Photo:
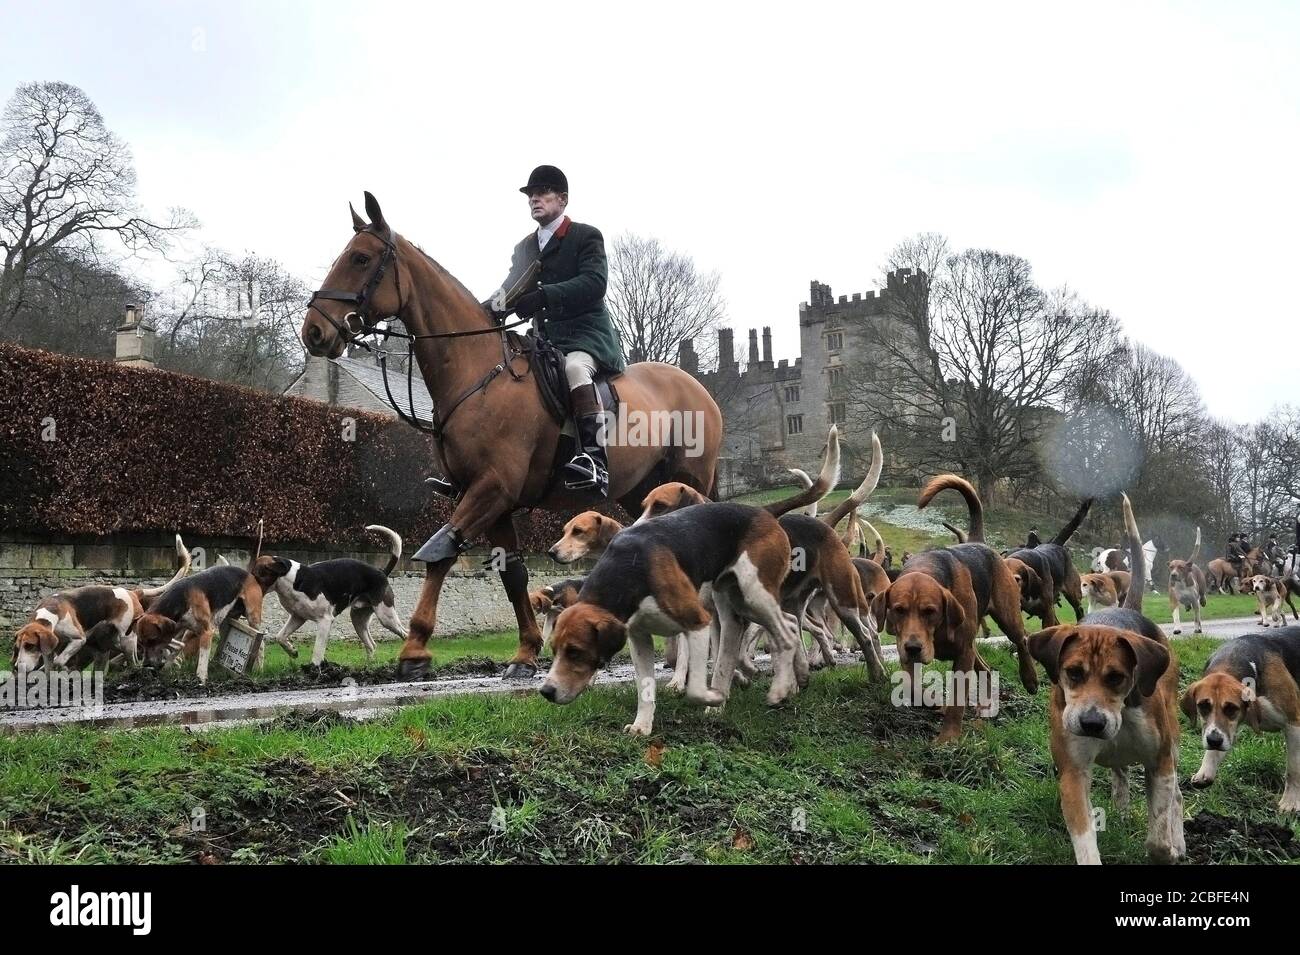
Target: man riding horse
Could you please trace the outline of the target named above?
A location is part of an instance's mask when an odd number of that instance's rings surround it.
[[[376,348],[368,339],[404,342],[430,393],[429,423],[433,461],[456,494],[448,520],[412,557],[426,564],[426,576],[399,659],[399,674],[410,679],[428,673],[440,591],[457,560],[481,538],[504,558],[497,568],[519,623],[519,647],[504,676],[532,677],[543,641],[529,600],[528,577],[512,515],[521,510],[538,508],[567,516],[590,505],[590,491],[574,491],[551,479],[562,429],[544,398],[521,343],[501,324],[442,266],[391,227],[373,194],[365,193],[368,221],[352,211],[352,235],[309,303],[300,333],[309,354],[337,360],[350,346]],[[583,444],[593,466],[607,469],[608,497],[636,515],[646,494],[660,484],[681,481],[703,494],[716,494],[716,470],[723,432],[722,412],[702,384],[682,369],[663,363],[641,362],[628,365],[619,380],[619,410],[630,422],[660,418],[691,423],[690,431],[675,427],[646,440],[600,443],[589,419]],[[621,369],[620,348],[601,303],[606,283],[600,232],[562,217],[566,193],[562,177],[542,175],[535,217],[550,235],[527,238],[516,260],[532,255],[537,261],[501,306],[518,309],[520,292],[536,292],[524,301],[562,350],[584,352],[597,368]],[[598,410],[593,400],[574,399],[586,417]],[[541,275],[541,287],[529,289],[535,272]],[[402,402],[389,396],[401,415]]]
[[[506,291],[515,288],[535,262],[541,264],[537,287],[524,292],[515,302],[514,311],[520,318],[532,318],[540,333],[565,354],[565,370],[578,432],[579,452],[565,465],[565,486],[571,490],[595,490],[605,497],[608,492],[608,464],[605,446],[605,427],[594,375],[624,371],[621,342],[604,304],[607,270],[603,238],[596,227],[573,221],[564,213],[568,203],[568,181],[563,172],[553,165],[536,166],[521,191],[528,197],[530,213],[538,228],[514,246],[509,274],[487,305],[498,322],[504,321]]]

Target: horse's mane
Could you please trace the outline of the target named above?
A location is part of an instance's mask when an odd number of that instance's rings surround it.
[[[460,280],[442,266],[418,244],[408,239],[408,243],[436,270],[438,274],[466,296],[469,301],[477,305],[478,300],[466,287]]]

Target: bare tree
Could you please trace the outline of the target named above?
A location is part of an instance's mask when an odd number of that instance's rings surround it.
[[[29,275],[23,308],[8,329],[5,336],[23,345],[94,358],[112,358],[114,354],[114,331],[121,322],[125,303],[146,303],[150,290],[131,281],[110,263],[98,264],[64,256],[56,251],[48,256],[38,271]]]
[[[305,282],[287,272],[276,260],[249,253],[239,258],[216,248],[206,247],[191,261],[182,264],[174,287],[156,297],[152,312],[162,337],[159,359],[161,365],[179,371],[274,391],[282,390],[302,368],[304,353],[297,331],[307,293]]]
[[[154,222],[139,211],[135,199],[136,178],[129,150],[107,127],[95,105],[79,88],[59,81],[18,86],[0,121],[0,251],[3,255],[3,270],[0,274],[0,333],[7,330],[24,305],[32,278],[58,266],[59,259],[94,263],[113,246],[130,251],[165,249],[172,233],[193,225],[189,215],[175,210],[167,223]]]
[[[606,305],[622,339],[628,360],[676,363],[680,345],[686,340],[693,340],[702,365],[710,365],[716,356],[716,329],[725,319],[726,305],[720,294],[718,273],[701,273],[690,256],[664,249],[658,240],[628,234],[615,239],[610,250]]]
[[[919,469],[957,468],[972,478],[987,501],[993,498],[998,480],[1023,482],[1040,476],[1039,446],[1067,401],[1073,376],[1081,369],[1092,368],[1113,348],[1118,329],[1110,314],[1087,305],[1067,290],[1046,293],[1034,281],[1029,263],[1019,257],[982,249],[947,255],[943,237],[925,234],[899,246],[890,258],[896,280],[887,288],[885,321],[870,335],[866,358],[852,370],[855,415],[884,433]],[[911,268],[911,274],[899,275],[896,268]]]
[[[1238,516],[1241,529],[1253,534],[1262,534],[1290,528],[1300,500],[1300,444],[1296,430],[1300,424],[1300,410],[1289,407],[1275,409],[1266,419],[1240,430],[1239,448],[1241,453],[1238,486],[1240,493]]]

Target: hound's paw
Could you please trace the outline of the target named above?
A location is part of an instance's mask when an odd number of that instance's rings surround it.
[[[638,736],[647,736],[651,735],[652,727],[649,725],[645,725],[635,722],[624,726],[623,731],[631,735]]]
[[[742,688],[750,686],[751,682],[750,676],[738,668],[734,673],[732,678],[734,683]]]
[[[1289,813],[1300,812],[1300,787],[1295,787],[1285,791],[1279,805],[1279,812]]]
[[[1185,855],[1185,849],[1181,852],[1175,847],[1166,843],[1148,842],[1146,846],[1150,861],[1156,864],[1168,865],[1178,863]]]
[[[684,669],[674,670],[674,676],[665,684],[665,688],[670,691],[681,694],[685,692],[686,684],[686,675]],[[680,680],[678,675],[680,673]]]
[[[707,689],[700,693],[692,694],[688,692],[687,697],[691,702],[703,705],[707,707],[717,706],[725,702],[725,698],[720,692],[711,689]]]
[[[1190,782],[1193,787],[1198,788],[1207,788],[1213,784],[1215,777],[1202,771],[1198,771],[1191,778]]]
[[[766,705],[770,707],[778,707],[784,704],[792,693],[788,692],[782,692],[774,689],[769,691],[765,699]]]

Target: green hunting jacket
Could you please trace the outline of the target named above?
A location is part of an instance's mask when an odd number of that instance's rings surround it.
[[[510,289],[539,256],[542,266],[540,279],[547,306],[538,316],[544,335],[563,352],[584,351],[591,355],[603,373],[621,372],[625,367],[620,337],[604,305],[607,277],[607,263],[602,234],[593,226],[572,221],[567,216],[540,252],[536,231],[532,232],[514,247],[509,275],[501,288]]]

